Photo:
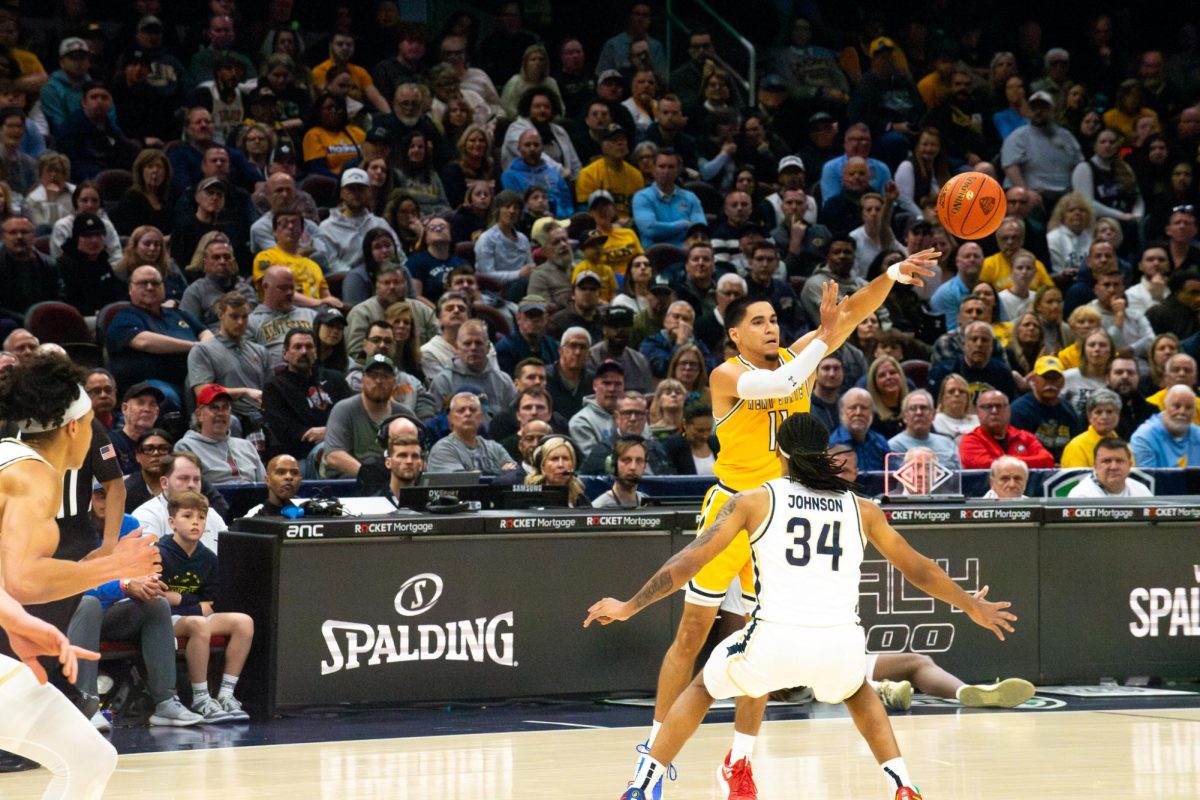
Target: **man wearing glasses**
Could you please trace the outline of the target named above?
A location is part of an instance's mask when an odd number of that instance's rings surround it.
[[[1008,397],[1002,392],[992,388],[980,393],[976,408],[980,421],[979,427],[962,437],[959,443],[960,461],[963,469],[988,469],[996,459],[1003,455],[1012,456],[1022,461],[1030,468],[1051,468],[1055,466],[1054,457],[1047,451],[1033,434],[1011,426],[1011,409]]]
[[[137,440],[135,453],[138,470],[131,474],[127,474],[124,480],[126,490],[125,513],[129,513],[161,492],[160,480],[163,472],[163,457],[172,453],[174,440],[169,432],[161,428],[152,428]]]
[[[1168,252],[1171,273],[1194,267],[1200,267],[1200,251],[1193,243],[1197,235],[1196,211],[1194,205],[1180,205],[1173,208],[1165,230],[1168,241]]]
[[[197,393],[195,415],[200,431],[190,430],[176,443],[176,451],[194,453],[200,458],[203,480],[210,485],[259,482],[265,480],[265,470],[255,446],[245,439],[233,436],[231,432],[232,412],[232,399],[228,390],[218,384],[208,384]]]
[[[178,410],[183,407],[181,393],[187,377],[187,355],[198,343],[214,336],[197,319],[177,308],[163,306],[165,293],[162,276],[156,267],[147,265],[136,268],[130,277],[129,294],[131,305],[118,311],[108,328],[106,338],[111,368],[120,385],[129,385],[146,376],[153,376],[151,382],[164,392],[167,404]]]
[[[889,450],[894,453],[903,453],[918,447],[930,449],[935,455],[937,463],[947,468],[957,470],[959,466],[959,454],[955,442],[947,436],[932,432],[932,428],[935,412],[933,399],[929,392],[920,388],[907,394],[900,405],[905,430],[888,440]]]
[[[109,436],[117,457],[122,474],[128,475],[136,473],[140,466],[136,458],[138,442],[158,424],[160,408],[165,399],[163,392],[157,386],[142,382],[129,387],[123,396],[120,409],[123,421],[122,427],[110,430]]]

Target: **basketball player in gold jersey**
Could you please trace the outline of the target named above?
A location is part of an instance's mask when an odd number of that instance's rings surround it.
[[[704,497],[699,531],[712,524],[727,499],[738,492],[752,489],[780,474],[775,432],[789,414],[809,412],[812,376],[822,357],[840,347],[859,323],[882,305],[895,282],[923,286],[923,277],[933,276],[939,253],[930,249],[912,255],[840,303],[838,286],[830,280],[822,287],[821,326],[785,348],[780,346],[780,331],[773,306],[767,301],[734,300],[724,312],[726,328],[739,353],[713,370],[709,382],[720,450],[714,470],[718,481]],[[667,712],[692,679],[697,656],[708,635],[727,590],[735,579],[740,579],[744,601],[752,601],[754,593],[748,537],[744,531],[687,584],[683,614],[675,638],[663,660],[658,683],[654,720],[649,740],[637,749],[647,753]],[[738,698],[733,746],[719,772],[729,791],[728,800],[753,800],[757,795],[750,772],[750,757],[768,698]]]

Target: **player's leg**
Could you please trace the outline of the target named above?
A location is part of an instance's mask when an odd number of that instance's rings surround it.
[[[718,605],[699,605],[693,602],[685,602],[681,619],[674,638],[663,659],[658,682],[654,717],[656,721],[662,721],[676,700],[688,686],[694,675],[696,659],[708,636],[718,611]]]
[[[735,713],[733,742],[720,771],[722,781],[733,791],[731,782],[734,778],[731,767],[745,759],[747,764],[752,759],[755,742],[762,723],[769,697],[765,694],[759,697],[751,697],[743,695],[735,697]],[[737,581],[733,584],[734,590],[740,590],[744,610],[747,614],[752,613],[755,603],[754,578],[752,565],[748,557],[739,572]]]
[[[32,672],[14,659],[0,656],[0,747],[41,764],[51,772],[52,778],[43,795],[43,800],[99,800],[116,766],[117,753],[65,696],[50,685],[39,685]]]
[[[205,722],[212,723],[230,721],[230,717],[209,694],[208,673],[211,637],[211,631],[207,619],[199,615],[180,616],[174,623],[174,631],[177,637],[186,637],[185,655],[192,692],[191,710],[205,718]]]
[[[230,637],[225,651],[224,670],[217,700],[221,707],[236,720],[244,721],[250,718],[233,694],[252,645],[254,630],[254,625],[251,617],[243,613],[215,613],[209,617],[209,628],[213,635],[222,635]]]
[[[922,693],[946,699],[956,700],[968,707],[997,707],[1010,708],[1024,703],[1034,695],[1035,687],[1029,682],[1019,678],[1010,678],[987,685],[969,685],[940,667],[931,657],[922,654],[903,653],[899,654],[879,654],[872,678],[881,682],[881,692],[885,706],[898,707],[888,703],[889,694],[894,694],[885,682],[908,682]]]
[[[696,731],[714,700],[705,687],[703,674],[698,674],[678,697],[665,717],[648,755],[640,760],[633,780],[622,797],[626,800],[639,800],[657,795],[660,790],[662,779],[672,770],[669,766],[687,741]]]
[[[901,754],[885,709],[874,689],[864,680],[858,690],[844,701],[858,730],[869,746],[878,763],[897,791],[897,800],[903,797],[920,798],[919,791],[912,782]],[[904,789],[912,790],[903,794]]]

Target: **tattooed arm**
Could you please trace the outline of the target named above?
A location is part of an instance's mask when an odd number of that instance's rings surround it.
[[[584,627],[595,621],[606,625],[613,621],[626,620],[647,606],[668,596],[679,589],[716,555],[726,548],[740,531],[753,530],[761,523],[769,503],[765,488],[733,495],[724,505],[714,521],[708,526],[686,547],[670,558],[633,598],[627,601],[619,601],[613,598],[604,598],[591,606]]]

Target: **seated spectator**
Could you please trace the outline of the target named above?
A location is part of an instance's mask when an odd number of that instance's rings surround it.
[[[665,316],[662,330],[641,342],[640,351],[650,364],[651,369],[656,377],[666,377],[669,365],[677,350],[688,344],[695,344],[702,354],[706,363],[711,367],[712,356],[703,345],[695,340],[693,333],[695,313],[691,305],[685,301],[679,300],[670,304]]]
[[[281,210],[274,213],[274,232],[277,246],[255,255],[252,274],[255,283],[260,283],[266,270],[272,267],[285,267],[294,274],[296,290],[293,302],[303,307],[326,305],[341,309],[347,308],[344,303],[332,295],[319,264],[299,254],[300,239],[305,221],[300,213],[294,210]]]
[[[846,235],[834,235],[829,241],[826,261],[807,280],[799,298],[804,315],[811,326],[816,327],[820,323],[819,314],[821,288],[826,281],[833,281],[837,283],[839,291],[839,299],[849,295],[866,285],[865,281],[854,276],[852,271],[855,262],[856,242]],[[883,315],[877,312],[881,319]]]
[[[130,235],[135,227],[148,224],[162,231],[171,230],[174,218],[174,213],[179,197],[173,182],[172,166],[163,151],[153,148],[146,148],[137,155],[131,168],[133,176],[132,185],[126,192],[112,213],[112,221],[119,235]]]
[[[1130,444],[1116,437],[1108,437],[1098,440],[1094,447],[1094,467],[1092,473],[1086,476],[1070,490],[1067,496],[1071,498],[1145,497],[1153,496],[1151,489],[1139,480],[1128,480],[1133,467],[1133,457]]]
[[[428,380],[432,380],[440,372],[447,368],[457,355],[456,341],[460,329],[470,315],[470,308],[466,296],[461,293],[451,291],[442,294],[437,303],[437,319],[440,333],[421,346],[422,368]]]
[[[1030,391],[1013,402],[1011,409],[1011,422],[1014,427],[1032,433],[1057,462],[1062,458],[1068,443],[1081,433],[1083,426],[1073,404],[1063,396],[1064,376],[1061,363],[1055,356],[1043,356],[1037,359],[1034,369],[1029,378]]]
[[[636,489],[645,472],[647,460],[647,444],[640,436],[621,435],[614,444],[609,458],[611,462],[612,486],[592,502],[593,508],[641,508],[649,497]]]
[[[431,380],[430,391],[434,413],[443,408],[448,400],[467,386],[476,387],[481,390],[480,399],[485,425],[498,413],[516,400],[516,390],[511,378],[488,359],[488,341],[486,325],[478,320],[466,320],[459,330],[456,341],[457,356],[446,369],[442,370]]]
[[[215,175],[206,177],[199,181],[194,191],[195,210],[181,222],[176,222],[171,229],[170,254],[177,264],[186,264],[190,262],[197,246],[205,234],[216,231],[223,232],[233,247],[239,264],[251,264],[251,256],[246,244],[249,238],[248,227],[251,221],[234,214],[232,209],[226,214],[227,202],[234,191],[224,179]],[[225,153],[224,148],[209,148],[210,152]]]
[[[171,262],[167,250],[167,242],[162,232],[155,227],[146,225],[137,227],[128,240],[128,246],[120,262],[114,264],[114,271],[122,281],[128,281],[131,274],[137,267],[147,265],[155,267],[164,281],[165,301],[169,301],[174,305],[179,305],[188,286],[188,279],[180,268]]]
[[[879,355],[872,362],[862,383],[872,397],[874,418],[871,429],[889,439],[902,431],[904,425],[902,418],[903,401],[908,392],[908,382],[899,361],[895,357],[887,355]]]
[[[500,369],[504,372],[511,374],[518,363],[530,357],[540,358],[543,363],[554,363],[558,357],[558,342],[546,335],[547,319],[547,302],[544,297],[537,295],[527,295],[518,303],[517,330],[499,342],[495,348]]]
[[[97,215],[85,213],[76,215],[72,228],[72,236],[64,243],[61,256],[57,259],[56,268],[62,279],[65,289],[64,299],[86,317],[94,315],[107,304],[124,300],[130,292],[113,271],[105,240],[106,230],[104,223]],[[155,271],[161,292],[162,280]]]
[[[1136,429],[1131,442],[1134,459],[1138,466],[1143,469],[1183,467],[1200,465],[1200,426],[1194,424],[1196,395],[1189,385],[1175,385],[1167,389],[1162,412],[1150,418]]]
[[[567,490],[567,506],[571,508],[580,507],[591,507],[591,503],[585,495],[583,483],[576,475],[578,449],[572,440],[558,435],[551,435],[538,445],[531,455],[530,463],[532,470],[524,479],[525,485],[539,485],[549,487],[561,487]]]
[[[356,477],[365,458],[382,455],[383,447],[379,440],[379,427],[386,418],[397,415],[412,416],[402,405],[393,399],[395,386],[395,363],[384,354],[375,354],[364,367],[361,392],[338,402],[330,412],[324,444],[325,451],[321,466],[322,478]]]
[[[549,302],[562,308],[569,304],[573,288],[574,268],[574,253],[565,228],[551,222],[542,251],[546,258],[542,263],[534,266],[529,276],[529,286],[527,292],[548,298]]]
[[[164,464],[164,457],[173,451],[174,440],[170,433],[160,428],[152,428],[137,440],[135,455],[139,469],[126,476],[124,481],[126,490],[125,513],[132,513],[136,508],[157,495],[162,491],[160,481]]]
[[[419,440],[413,436],[391,437],[387,446],[385,465],[389,473],[389,481],[382,494],[398,501],[402,489],[417,486],[424,471],[425,461]]]
[[[266,466],[267,500],[245,512],[245,517],[262,516],[285,516],[285,510],[298,505],[293,499],[299,490],[302,482],[301,468],[297,460],[290,455],[280,454],[271,459]]]
[[[251,282],[239,274],[234,251],[226,236],[218,231],[204,236],[197,247],[201,255],[204,275],[187,287],[179,304],[180,310],[201,321],[209,330],[216,331],[220,325],[219,316],[216,310],[216,301],[226,293],[236,293],[244,297],[251,309],[258,305],[258,294]]]
[[[299,197],[294,178],[286,172],[277,171],[268,176],[265,186],[265,195],[269,204],[269,209],[250,226],[250,250],[254,253],[267,252],[278,245],[275,233],[275,215],[280,212],[291,210],[299,211],[303,217],[303,226],[295,254],[312,260],[324,269],[329,261],[329,253],[325,250],[324,241],[320,238],[318,225],[298,203]]]
[[[72,179],[77,181],[92,180],[102,171],[112,169],[130,169],[141,145],[125,136],[112,117],[113,101],[109,88],[97,81],[89,81],[83,85],[81,92],[82,98],[80,106],[72,110],[55,135],[59,149],[72,160]]]
[[[115,379],[109,371],[101,367],[97,367],[87,371],[84,383],[84,388],[92,402],[92,407],[95,417],[110,432],[116,421],[114,413],[116,402],[116,393],[117,389]]]
[[[0,108],[0,159],[3,163],[7,183],[17,194],[26,195],[37,183],[37,164],[34,157],[21,149],[21,144],[26,134],[26,126],[27,118],[24,109],[14,106]]]
[[[560,171],[561,167],[543,153],[542,137],[536,128],[530,127],[521,132],[518,141],[519,158],[513,160],[501,175],[500,184],[506,190],[523,193],[531,187],[539,187],[545,190],[549,201],[550,212],[556,217],[566,217],[574,210],[574,203],[570,189]]]
[[[97,184],[90,179],[77,183],[71,196],[74,213],[60,218],[53,226],[50,238],[50,257],[57,260],[62,254],[63,244],[73,235],[73,224],[76,217],[82,213],[94,214],[99,217],[105,228],[104,242],[109,261],[120,272],[119,266],[125,253],[118,233],[103,208]],[[133,265],[138,267],[142,263],[156,263],[157,257],[152,261],[146,261]],[[157,255],[166,255],[164,251]]]
[[[588,453],[597,445],[607,440],[616,423],[614,415],[619,401],[624,391],[624,371],[619,362],[609,360],[597,367],[592,383],[593,394],[584,398],[582,408],[570,417],[569,429],[573,440],[583,453]]]
[[[1100,312],[1102,326],[1118,349],[1129,348],[1136,356],[1145,356],[1155,335],[1149,323],[1143,315],[1128,308],[1125,294],[1124,279],[1120,272],[1114,271],[1096,277],[1096,282],[1093,288],[1095,299],[1088,304]]]
[[[0,251],[0,285],[5,286],[4,297],[0,301],[0,313],[6,312],[17,318],[23,318],[25,311],[36,303],[47,301],[62,301],[65,296],[65,287],[57,264],[38,251],[34,245],[34,226],[29,220],[19,216],[9,216],[0,226],[3,233],[3,247]]]
[[[390,231],[389,223],[369,210],[370,181],[367,174],[363,169],[351,168],[344,171],[340,178],[340,206],[332,210],[329,216],[319,224],[318,237],[320,244],[328,255],[327,273],[348,272],[364,264],[363,247],[364,238],[368,231],[378,228]],[[396,239],[397,260],[403,266],[405,257]]]
[[[1053,457],[1042,445],[1033,434],[1011,426],[1011,409],[1008,396],[999,390],[988,388],[981,393],[976,407],[979,413],[980,425],[973,431],[964,435],[959,441],[960,461],[963,469],[987,469],[1000,455],[1011,455],[1023,461],[1031,468],[1051,468],[1055,466]]]
[[[991,284],[997,291],[1008,290],[1013,286],[1015,262],[1021,252],[1032,254],[1028,250],[1024,250],[1026,225],[1025,221],[1019,217],[1011,216],[1005,219],[995,233],[995,239],[999,250],[984,259],[979,276],[979,281]],[[1034,291],[1044,286],[1052,285],[1051,279],[1044,265],[1034,255],[1032,264],[1034,273],[1031,280],[1022,280],[1022,287],[1026,295],[1031,287]],[[1009,318],[1015,318],[1015,314],[1010,313]]]
[[[189,430],[175,445],[176,451],[194,452],[201,460],[203,479],[211,485],[234,483],[251,483],[263,480],[265,472],[257,450],[248,440],[231,435],[232,399],[226,388],[218,384],[208,384],[196,392],[196,416],[199,430]]]
[[[495,476],[518,469],[516,464],[501,445],[494,441],[479,436],[478,432],[483,420],[483,411],[478,396],[471,392],[459,392],[450,399],[447,419],[451,434],[439,440],[430,450],[426,470],[431,473],[477,471],[482,474]]]
[[[1181,341],[1200,331],[1200,269],[1188,268],[1172,272],[1168,279],[1169,295],[1146,313],[1147,319],[1157,334],[1174,333]]]
[[[554,313],[549,319],[548,332],[552,335],[560,335],[567,330],[576,327],[586,330],[593,341],[598,340],[601,336],[600,294],[602,283],[600,276],[590,271],[582,271],[574,277],[571,298],[566,307]]]
[[[109,436],[123,474],[128,475],[138,472],[139,466],[136,458],[137,442],[158,424],[160,408],[165,399],[164,393],[157,387],[149,383],[141,382],[130,386],[125,392],[122,399],[121,412],[123,422],[121,427],[110,429]]]
[[[626,389],[648,395],[654,390],[655,380],[649,363],[644,355],[628,346],[634,319],[634,312],[624,306],[609,306],[601,316],[603,339],[589,350],[588,365],[594,369],[601,363],[609,359],[618,361],[624,369]]]
[[[704,212],[699,200],[695,194],[676,185],[681,171],[680,156],[673,151],[663,150],[656,155],[654,165],[654,183],[634,195],[632,207],[634,219],[643,247],[664,243],[679,247],[683,245],[687,231],[693,225],[706,223]]]
[[[1195,388],[1197,384],[1197,365],[1196,360],[1185,352],[1180,352],[1167,358],[1163,367],[1160,382],[1163,389],[1147,397],[1146,402],[1158,409],[1165,407],[1165,397],[1167,389],[1176,385],[1183,385]],[[1197,422],[1200,422],[1200,406],[1198,406]]]
[[[562,116],[562,101],[553,85],[553,78],[548,78],[551,84],[534,85],[513,98],[511,109],[504,115],[513,121],[506,130],[500,149],[500,167],[505,170],[524,156],[521,145],[521,139],[528,130],[538,131],[546,162],[561,173],[561,177],[572,182],[578,179],[582,165],[573,143],[565,128],[552,121]],[[569,203],[555,216],[566,217],[573,209],[573,203]]]
[[[1079,366],[1064,371],[1064,398],[1081,418],[1085,415],[1087,398],[1095,391],[1105,388],[1109,365],[1117,352],[1109,335],[1104,329],[1098,329],[1079,340],[1081,359]]]
[[[270,357],[264,347],[246,337],[251,306],[239,292],[230,292],[218,299],[216,306],[221,326],[215,335],[201,342],[188,353],[187,385],[199,396],[210,383],[225,386],[232,403],[233,412],[241,422],[242,431],[247,434],[261,430],[263,426],[262,391],[271,375]]]
[[[903,453],[918,447],[927,448],[935,454],[938,463],[946,468],[956,470],[960,468],[957,443],[949,437],[932,431],[934,415],[933,399],[927,390],[919,389],[905,395],[901,402],[904,429],[888,440],[889,451],[895,453]]]
[[[289,454],[302,463],[304,477],[310,479],[318,477],[316,460],[308,459],[316,444],[324,440],[329,416],[334,405],[352,395],[340,373],[319,368],[316,364],[316,349],[313,332],[295,328],[285,335],[282,346],[284,368],[270,377],[263,391],[263,410],[267,431],[267,452],[274,455]]]
[[[846,391],[839,401],[840,425],[830,434],[830,445],[846,444],[852,447],[856,454],[858,468],[863,471],[882,471],[884,467],[884,458],[889,449],[888,439],[871,429],[874,415],[871,395],[864,389],[855,387]]]
[[[584,455],[583,462],[580,467],[580,473],[590,475],[611,474],[611,459],[614,442],[624,436],[635,436],[641,439],[650,440],[651,432],[648,423],[647,398],[637,392],[625,390],[618,400],[613,415],[614,425],[610,432]],[[658,473],[661,469],[664,475],[670,473],[660,452],[655,449],[651,454],[654,467],[647,467],[651,473]]]
[[[956,330],[958,323],[958,309],[961,303],[974,289],[979,282],[983,260],[983,251],[978,243],[971,241],[967,241],[958,245],[951,257],[956,269],[956,275],[948,281],[942,283],[934,293],[930,301],[930,306],[933,312],[945,316],[947,332]]]
[[[382,263],[376,270],[373,281],[373,293],[350,309],[346,318],[345,343],[347,354],[354,359],[360,358],[363,350],[363,340],[370,325],[374,322],[386,319],[387,311],[394,304],[405,301],[410,297],[404,269],[393,263]],[[407,304],[414,324],[414,331],[422,341],[430,341],[437,333],[434,310],[424,303],[416,301]],[[382,232],[372,230],[367,236],[368,240],[390,243],[390,238]]]
[[[719,446],[713,432],[713,419],[711,406],[702,402],[693,402],[685,406],[683,414],[683,426],[682,431],[662,439],[658,445],[663,457],[662,468],[665,474],[711,476],[719,451]]]
[[[525,203],[519,191],[506,189],[497,194],[493,202],[490,220],[492,225],[475,240],[475,265],[480,275],[489,275],[505,284],[530,275],[534,268],[529,239],[517,229]]]
[[[309,173],[333,177],[340,177],[346,169],[359,167],[363,162],[363,147],[366,142],[366,134],[362,128],[349,123],[346,99],[325,91],[313,104],[308,129],[303,141],[303,158],[305,170]]]
[[[1141,276],[1139,281],[1124,292],[1128,310],[1145,316],[1149,310],[1165,300],[1171,294],[1168,286],[1169,268],[1169,259],[1166,247],[1158,243],[1150,243],[1142,250],[1137,266]]]
[[[146,668],[146,692],[155,708],[148,721],[151,726],[186,727],[204,722],[204,718],[183,706],[176,695],[175,639],[171,617],[171,608],[155,576],[110,581],[88,592],[81,598],[68,628],[72,644],[98,652],[101,640],[127,643],[137,647]],[[81,661],[75,685],[83,695],[98,697],[98,664],[94,661]],[[107,513],[106,492],[102,484],[94,483],[91,498],[92,525],[101,533]],[[140,530],[135,518],[114,507],[110,513],[122,515],[121,537]],[[92,720],[99,730],[111,729],[111,725],[98,711]]]
[[[828,431],[837,428],[840,422],[838,404],[844,389],[844,369],[839,350],[834,353],[827,354],[818,364],[810,398],[810,413],[817,417],[825,426]]]
[[[1115,430],[1118,436],[1129,441],[1137,427],[1147,419],[1158,412],[1157,408],[1145,400],[1138,387],[1138,363],[1132,358],[1114,358],[1110,364],[1106,384],[1107,388],[1116,394],[1120,400],[1119,417]]]
[[[954,359],[946,359],[934,365],[930,372],[928,387],[931,391],[940,391],[941,382],[951,373],[963,376],[968,381],[972,395],[977,397],[982,387],[1000,389],[1007,397],[1015,397],[1017,393],[1011,370],[1001,361],[993,355],[994,339],[991,325],[981,320],[967,323],[963,332],[963,354]]]
[[[40,341],[27,330],[23,328],[16,328],[4,340],[4,352],[12,356],[15,361],[24,362],[35,356],[41,345]]]
[[[60,153],[48,150],[38,157],[37,165],[38,177],[37,185],[26,195],[24,202],[28,217],[34,225],[38,235],[46,235],[59,219],[73,212],[71,197],[75,187],[67,181],[70,170],[70,161],[66,156]]]
[[[983,495],[983,499],[1006,500],[1023,499],[1028,480],[1029,468],[1024,460],[1011,456],[1001,456],[991,463],[989,474],[989,490]]]
[[[1116,432],[1122,406],[1121,398],[1115,392],[1108,389],[1095,391],[1088,399],[1087,406],[1088,429],[1075,437],[1066,445],[1061,458],[1061,466],[1065,468],[1084,467],[1092,467],[1095,447],[1103,439],[1120,437]]]
[[[256,342],[265,347],[270,355],[272,368],[282,363],[285,337],[291,330],[303,330],[311,333],[316,314],[315,309],[298,307],[294,304],[295,286],[293,273],[285,267],[270,267],[264,274],[261,281],[262,301],[250,315],[248,327]]]
[[[192,711],[204,717],[205,722],[246,721],[249,717],[233,694],[252,643],[254,624],[251,616],[238,612],[213,612],[219,584],[217,555],[202,542],[202,532],[209,505],[204,496],[192,491],[174,493],[168,502],[168,519],[172,535],[162,537],[159,546],[163,561],[161,579],[167,588],[164,595],[172,607],[175,635],[196,644],[186,649],[189,678],[192,684]],[[209,641],[213,635],[229,637],[223,660],[223,675],[218,696],[215,700],[208,693]]]
[[[435,401],[420,380],[397,365],[395,369],[395,385],[392,398],[410,411],[424,420],[436,414]],[[396,347],[395,334],[391,324],[382,320],[376,320],[369,325],[366,336],[363,340],[362,365],[370,364],[375,355],[383,355],[395,361],[393,357]],[[357,392],[362,388],[364,368],[356,363],[345,374],[346,382],[352,392]]]
[[[1081,361],[1081,349],[1083,341],[1092,333],[1101,328],[1101,318],[1098,310],[1091,306],[1085,305],[1074,309],[1068,318],[1068,327],[1074,339],[1069,344],[1061,348],[1056,355],[1063,364],[1064,369],[1078,368]]]
[[[175,452],[162,457],[162,470],[159,493],[136,508],[132,513],[141,525],[143,533],[161,537],[170,535],[168,497],[181,492],[201,492],[201,465],[199,457],[190,452]],[[205,516],[204,532],[200,540],[213,552],[217,552],[218,536],[227,529],[225,522],[210,505]]]
[[[617,278],[611,267],[604,263],[603,249],[608,237],[597,229],[593,229],[582,234],[580,241],[580,248],[584,256],[582,260],[576,263],[572,271],[572,278],[584,271],[592,271],[601,278],[601,287],[600,300],[606,304],[612,302],[616,295],[618,287]]]
[[[422,286],[421,295],[435,303],[445,289],[444,281],[452,269],[468,263],[463,259],[454,254],[450,223],[438,216],[429,220],[424,227],[424,248],[408,257],[406,267],[414,279],[420,281]],[[347,287],[343,286],[343,296],[350,300],[346,293]]]

